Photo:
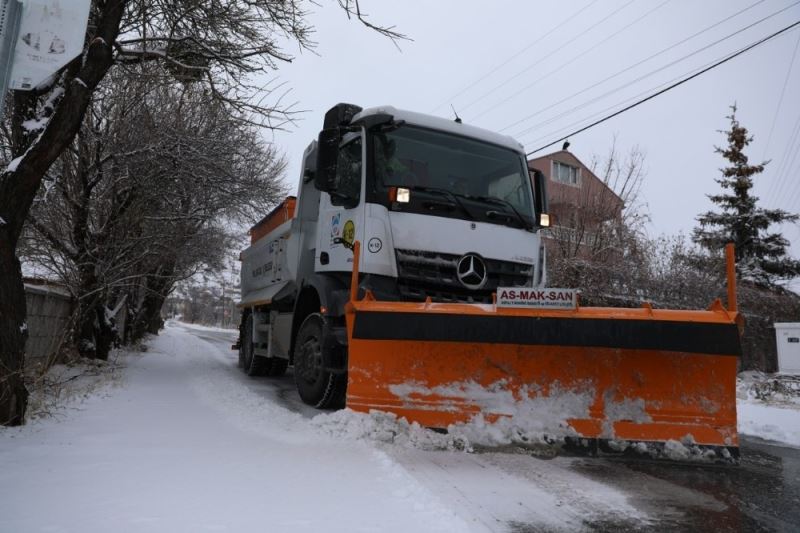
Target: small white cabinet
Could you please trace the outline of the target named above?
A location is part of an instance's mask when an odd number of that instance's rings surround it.
[[[779,373],[800,375],[800,321],[793,323],[775,323],[778,363],[778,369]]]

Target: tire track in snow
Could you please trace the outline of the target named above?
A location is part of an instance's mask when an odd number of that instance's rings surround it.
[[[265,398],[246,387],[228,371],[229,365],[220,363],[218,348],[211,343],[184,332],[180,332],[192,346],[187,347],[194,353],[205,357],[198,357],[193,365],[196,375],[191,378],[194,391],[200,400],[220,413],[239,430],[256,434],[269,442],[266,448],[273,445],[294,447],[309,455],[308,460],[320,460],[320,454],[333,471],[338,471],[343,485],[341,491],[345,496],[351,489],[347,485],[364,476],[364,472],[348,471],[347,462],[354,462],[353,467],[376,471],[371,482],[372,498],[390,497],[393,507],[401,506],[407,509],[417,531],[439,531],[454,532],[471,530],[467,523],[441,502],[436,495],[410,475],[386,454],[365,441],[338,441],[311,423],[309,419],[276,403],[274,398]],[[365,494],[361,493],[347,502],[356,516],[364,512]],[[387,510],[378,505],[370,513],[387,513],[387,531],[405,531],[393,528]],[[298,456],[296,461],[304,461],[303,456]],[[363,531],[370,531],[372,527],[365,527]]]

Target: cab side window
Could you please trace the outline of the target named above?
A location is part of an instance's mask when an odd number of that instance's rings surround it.
[[[340,148],[338,156],[337,167],[336,190],[331,196],[331,203],[338,206],[353,207],[359,204],[360,199],[362,168],[362,142],[359,136]]]

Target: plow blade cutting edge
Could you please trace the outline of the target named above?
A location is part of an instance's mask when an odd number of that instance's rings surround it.
[[[543,436],[593,450],[640,452],[653,456],[686,459],[697,457],[734,462],[738,456],[735,383],[738,357],[741,352],[737,313],[716,302],[706,311],[654,310],[648,307],[630,309],[581,307],[571,310],[499,308],[492,304],[377,302],[369,292],[360,301],[353,290],[347,309],[348,355],[347,407],[356,411],[384,410],[426,427],[482,429],[499,444],[531,442]],[[357,275],[357,258],[354,265],[354,281]]]

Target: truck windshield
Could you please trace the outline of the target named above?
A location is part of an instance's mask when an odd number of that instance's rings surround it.
[[[375,133],[373,137],[373,173],[377,188],[386,189],[391,186],[406,187],[423,191],[447,191],[461,199],[460,205],[465,208],[442,215],[518,224],[520,218],[524,227],[532,226],[533,217],[530,179],[520,154],[509,149],[459,136],[411,126],[402,126],[393,130]]]

